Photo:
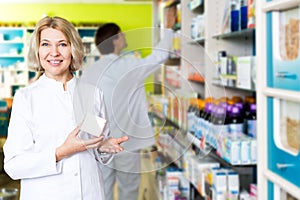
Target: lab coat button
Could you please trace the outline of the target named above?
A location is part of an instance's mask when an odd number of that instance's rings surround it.
[[[78,173],[75,173],[74,176],[78,176]]]

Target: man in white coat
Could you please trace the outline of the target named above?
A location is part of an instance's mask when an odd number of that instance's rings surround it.
[[[147,77],[159,68],[164,61],[168,59],[173,39],[173,30],[169,29],[164,30],[164,39],[159,42],[154,48],[150,47],[142,47],[153,51],[151,54],[144,58],[136,58],[122,54],[123,49],[127,47],[125,35],[121,30],[119,26],[114,23],[108,23],[99,27],[95,35],[95,42],[101,55],[99,60],[84,70],[82,76],[82,80],[96,85],[102,89],[104,93],[104,98],[107,108],[109,122],[112,137],[120,137],[126,135],[130,138],[128,142],[124,144],[125,151],[116,156],[110,165],[102,167],[105,185],[105,193],[107,200],[113,200],[114,183],[117,182],[119,199],[126,200],[137,200],[139,191],[141,166],[140,165],[140,150],[146,148],[155,144],[154,132],[149,119],[148,114],[146,97],[144,84]],[[145,29],[138,29],[133,32],[127,32],[126,36],[132,36],[137,39],[145,34]]]

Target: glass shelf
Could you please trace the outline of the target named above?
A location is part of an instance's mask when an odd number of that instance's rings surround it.
[[[218,34],[213,36],[213,38],[218,39],[223,39],[241,37],[252,37],[255,33],[255,28],[249,28],[251,29],[246,29],[238,31],[226,33],[224,34]]]
[[[249,89],[241,88],[234,86],[228,86],[218,83],[213,83],[213,85],[220,87],[222,87],[230,89],[240,90],[252,92],[256,92],[256,90],[254,89]]]

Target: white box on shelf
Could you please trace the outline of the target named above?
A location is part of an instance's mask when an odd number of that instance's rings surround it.
[[[242,57],[238,57],[237,62],[237,87],[246,89],[250,89],[253,87],[251,86],[252,80],[251,80],[252,64],[253,62],[252,61],[253,57],[251,56],[244,56]]]

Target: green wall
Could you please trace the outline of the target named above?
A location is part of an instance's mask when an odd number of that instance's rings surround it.
[[[21,23],[25,26],[31,26],[39,20],[43,15],[58,16],[65,18],[74,23],[82,23],[86,22],[91,23],[115,22],[121,27],[123,31],[146,27],[152,27],[152,4],[85,4],[81,3],[75,4],[68,3],[62,4],[50,4],[40,3],[32,4],[28,3],[20,4],[0,3],[0,27],[6,24]],[[152,35],[147,35],[134,41],[139,44],[134,44],[130,39],[129,47],[139,45],[141,43],[151,46],[152,42]],[[153,89],[148,83],[147,88],[147,92],[152,92]],[[152,77],[149,77],[148,81],[152,81]]]
[[[45,4],[41,3],[37,4],[30,4],[26,3],[13,5],[8,3],[0,3],[0,22],[35,22],[39,20],[42,16],[46,14],[52,16],[58,16],[63,17],[73,22],[102,22],[113,21],[121,25],[123,30],[134,29],[132,28],[151,27],[152,25],[152,4],[69,4],[71,3],[63,4]]]

